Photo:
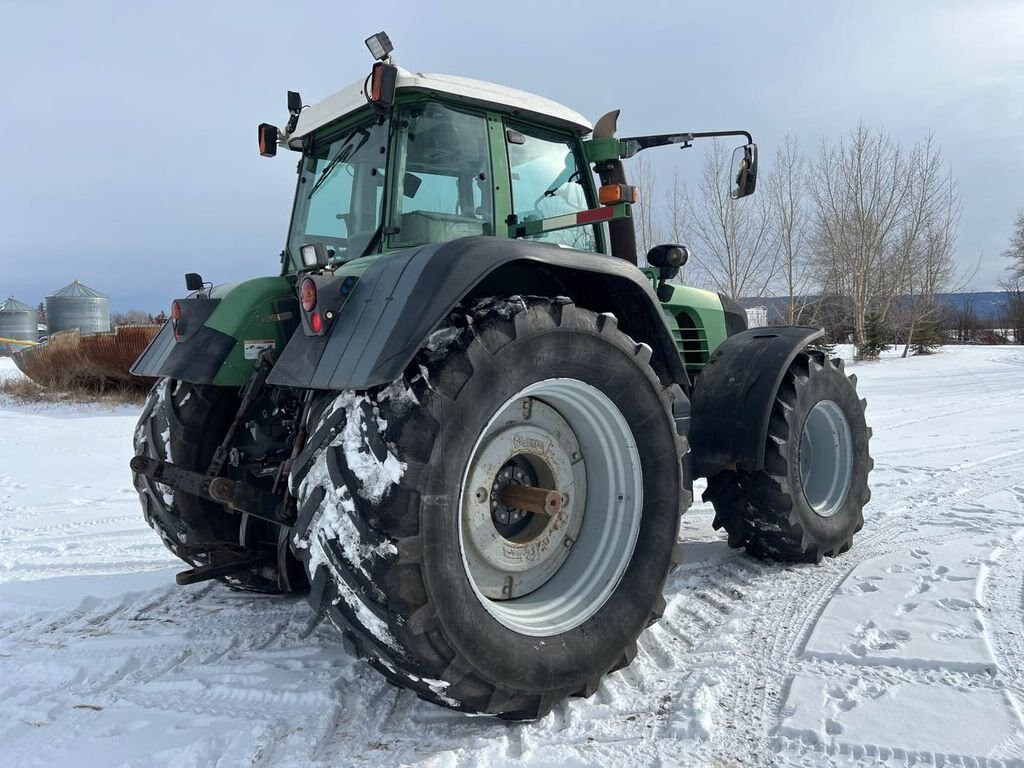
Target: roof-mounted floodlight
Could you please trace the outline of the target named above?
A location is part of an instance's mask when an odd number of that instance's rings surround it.
[[[393,46],[387,34],[383,30],[371,36],[364,41],[366,45],[375,60],[383,61],[387,59],[393,50]]]
[[[285,131],[289,136],[294,132],[301,112],[303,107],[301,95],[297,92],[287,91],[287,103],[289,114],[289,119]]]

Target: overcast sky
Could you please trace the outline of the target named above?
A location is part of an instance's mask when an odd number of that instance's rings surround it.
[[[218,283],[275,272],[285,236],[295,176],[291,153],[263,160],[256,150],[256,124],[285,122],[285,90],[299,90],[309,104],[367,75],[371,62],[362,40],[384,28],[394,41],[396,61],[407,69],[465,75],[513,86],[561,101],[594,118],[621,107],[620,133],[747,128],[754,134],[768,172],[774,146],[789,131],[811,152],[823,138],[835,139],[862,120],[911,144],[933,130],[961,187],[964,209],[957,254],[970,265],[985,254],[972,288],[993,289],[1002,275],[1013,216],[1024,200],[1024,3],[1019,0],[916,0],[765,2],[474,2],[129,2],[0,0],[0,120],[5,138],[0,156],[0,293],[32,303],[76,278],[110,295],[115,311],[138,307],[156,311],[184,292],[182,273],[195,270]],[[653,162],[698,167],[700,150],[650,150]]]

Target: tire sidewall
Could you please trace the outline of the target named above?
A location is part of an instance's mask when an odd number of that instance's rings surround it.
[[[792,501],[804,529],[818,545],[822,552],[848,543],[862,521],[861,510],[866,502],[865,493],[869,468],[869,441],[863,406],[852,383],[837,369],[826,362],[820,369],[812,372],[798,393],[794,410],[790,419],[791,426],[787,449]],[[812,409],[823,400],[833,401],[839,407],[850,429],[852,456],[852,468],[849,488],[845,499],[833,515],[826,517],[817,514],[807,501],[800,472],[800,448],[804,425]]]

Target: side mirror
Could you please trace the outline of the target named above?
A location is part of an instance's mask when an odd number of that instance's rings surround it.
[[[273,157],[276,155],[278,142],[278,128],[270,124],[263,123],[258,126],[258,131],[259,151],[261,156],[266,157]]]
[[[757,177],[757,145],[752,143],[735,148],[733,155],[730,177],[732,181],[731,198],[738,199],[753,194],[755,190]]]

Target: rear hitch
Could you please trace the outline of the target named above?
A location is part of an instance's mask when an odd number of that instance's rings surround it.
[[[177,584],[184,586],[218,578],[250,570],[266,563],[268,559],[261,557],[245,557],[234,561],[223,563],[213,563],[194,567],[176,574],[175,579]]]
[[[294,522],[291,518],[285,498],[250,485],[221,477],[211,477],[207,474],[191,471],[167,462],[137,454],[130,462],[130,468],[135,472],[167,486],[220,504],[232,511],[249,514],[277,525],[290,525]]]

